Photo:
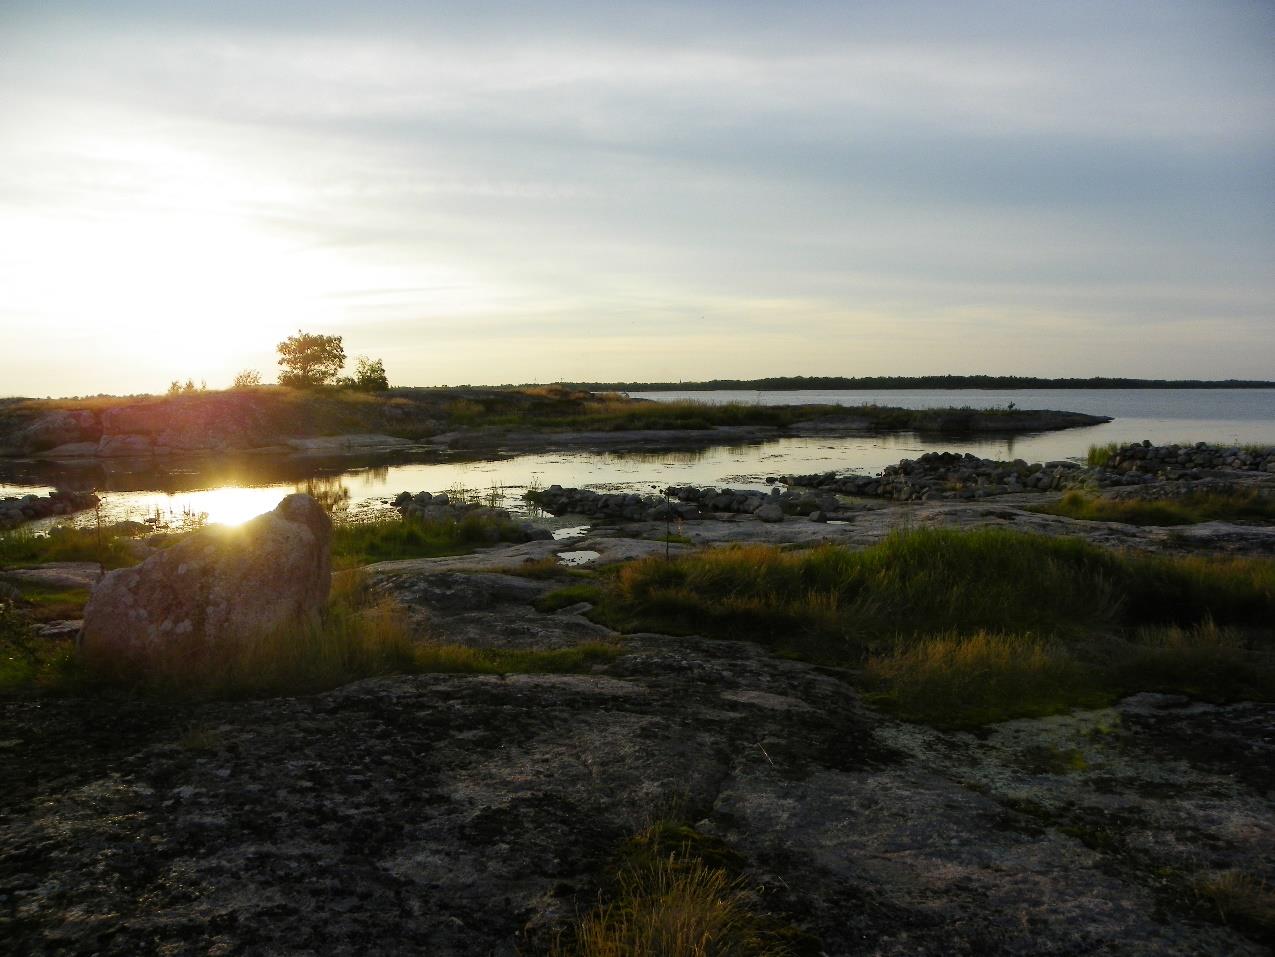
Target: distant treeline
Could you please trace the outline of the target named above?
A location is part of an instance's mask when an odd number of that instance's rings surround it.
[[[621,391],[625,392],[739,390],[774,391],[819,390],[958,389],[1012,390],[1027,389],[1204,389],[1275,388],[1275,381],[1229,379],[1225,380],[1173,380],[1108,377],[1066,378],[1046,378],[1023,376],[959,375],[927,375],[923,376],[875,376],[853,377],[817,376],[772,377],[755,379],[722,379],[676,382],[582,382],[562,383],[565,387],[595,391]]]

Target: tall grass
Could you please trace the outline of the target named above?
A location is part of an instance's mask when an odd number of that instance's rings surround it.
[[[1059,502],[1032,507],[1031,511],[1088,521],[1104,521],[1140,525],[1169,526],[1212,521],[1275,522],[1275,496],[1263,496],[1254,491],[1229,493],[1195,493],[1171,499],[1152,500],[1140,499],[1116,499],[1087,495],[1078,491],[1069,491]]]
[[[338,568],[350,568],[374,562],[465,553],[477,546],[507,540],[518,540],[519,530],[511,521],[480,515],[468,515],[459,520],[425,521],[414,519],[393,519],[375,522],[339,524],[334,527],[332,543],[333,564]]]
[[[1086,701],[1095,705],[1105,703],[1106,696],[1095,687],[1087,668],[1063,647],[1029,635],[998,635],[980,631],[972,635],[938,635],[907,646],[896,653],[870,657],[864,666],[865,685],[878,690],[878,702],[911,719],[945,727],[975,726],[1007,716],[1041,716],[1059,712]]]
[[[136,564],[138,560],[128,547],[128,537],[112,530],[68,525],[53,525],[46,534],[37,534],[25,529],[0,533],[0,567],[44,564],[51,562],[97,562],[108,568],[118,568]]]
[[[617,577],[608,610],[613,615],[680,631],[749,638],[782,647],[811,638],[833,658],[844,660],[902,637],[951,632],[1031,633],[1074,637],[1116,627],[1154,623],[1190,625],[1208,619],[1220,624],[1269,625],[1275,613],[1275,561],[1236,558],[1159,557],[1113,552],[1073,539],[1061,539],[994,529],[970,531],[928,530],[895,533],[877,545],[856,552],[833,545],[800,552],[784,552],[770,546],[723,548],[666,560],[650,558],[624,565]]]
[[[390,601],[370,602],[366,579],[358,571],[335,575],[333,592],[321,618],[238,639],[189,642],[172,641],[125,655],[89,643],[77,654],[71,642],[36,638],[26,617],[7,605],[0,605],[0,692],[90,693],[105,690],[124,690],[163,697],[230,698],[306,694],[333,688],[357,679],[388,674],[451,673],[458,674],[583,673],[618,656],[618,646],[597,642],[553,650],[479,649],[431,641],[415,634],[402,606]]]
[[[246,638],[199,643],[171,641],[125,657],[87,642],[81,654],[82,680],[86,686],[140,690],[151,694],[226,698],[284,694],[304,694],[328,689],[358,678],[415,671],[415,650],[402,610],[388,603],[361,610],[338,598],[330,603],[320,621],[289,626]]]
[[[794,952],[788,942],[801,934],[764,913],[744,874],[738,872],[739,857],[689,828],[658,823],[629,841],[598,905],[586,914],[549,950],[553,957],[751,957],[786,957]],[[730,862],[722,867],[723,856]]]
[[[1110,462],[1112,458],[1119,450],[1119,443],[1112,442],[1104,445],[1091,444],[1088,449],[1086,457],[1086,464],[1090,467],[1106,467]]]
[[[1080,541],[985,529],[972,531],[926,530],[895,534],[877,545],[857,552],[832,545],[796,553],[761,545],[718,549],[668,560],[646,559],[623,566],[598,598],[596,616],[619,628],[756,640],[781,652],[821,663],[863,669],[863,682],[884,703],[915,719],[961,726],[1012,716],[1042,714],[1139,690],[1173,690],[1222,700],[1243,697],[1274,698],[1275,562],[1260,559],[1151,556],[1110,551]]]
[[[1223,922],[1241,927],[1252,932],[1265,943],[1275,945],[1275,888],[1267,880],[1247,871],[1232,869],[1201,875],[1194,884],[1198,895],[1211,904]]]

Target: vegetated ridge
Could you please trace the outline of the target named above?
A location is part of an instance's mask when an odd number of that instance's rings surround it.
[[[950,432],[988,431],[1007,432],[1036,431],[1102,423],[1107,418],[1073,413],[1006,408],[978,410],[974,408],[913,410],[872,405],[852,408],[828,404],[772,406],[744,403],[657,402],[557,386],[518,388],[395,388],[372,393],[321,387],[302,390],[280,385],[220,391],[181,392],[165,396],[98,397],[50,400],[0,399],[0,454],[52,453],[57,457],[112,457],[272,448],[296,438],[351,435],[449,443],[463,433],[467,442],[505,441],[517,432],[537,443],[545,436],[578,433],[599,441],[603,433],[663,432],[711,435],[714,429],[770,430],[813,427]]]

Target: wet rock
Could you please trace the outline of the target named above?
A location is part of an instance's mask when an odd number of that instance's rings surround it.
[[[217,644],[247,638],[287,625],[317,619],[330,589],[331,520],[311,496],[297,494],[285,497],[275,509],[237,528],[210,528],[196,533],[134,567],[108,573],[94,589],[85,611],[84,646],[87,653],[128,660],[144,657],[147,653],[174,647],[187,648],[192,655],[216,654]]]
[[[68,515],[94,507],[101,501],[93,492],[57,490],[44,496],[31,494],[18,497],[11,496],[0,500],[0,530],[12,529],[28,521],[56,516]]]
[[[757,508],[753,514],[759,521],[770,523],[776,523],[784,521],[784,511],[778,504],[767,504]]]

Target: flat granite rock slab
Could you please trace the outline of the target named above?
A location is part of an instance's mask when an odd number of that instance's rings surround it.
[[[17,568],[0,571],[0,577],[34,584],[60,588],[91,590],[103,575],[100,564],[93,562],[52,562],[33,568]]]
[[[1269,738],[1238,751],[1247,736],[1269,727],[1275,706],[1184,707],[1142,695],[1116,708],[1002,725],[984,735],[948,734],[895,722],[867,710],[847,683],[821,669],[773,657],[748,643],[640,634],[625,637],[625,653],[596,675],[374,677],[314,696],[205,704],[93,698],[0,701],[5,759],[0,767],[0,938],[11,953],[496,954],[543,953],[557,925],[591,907],[620,842],[672,809],[726,841],[748,861],[748,879],[769,908],[821,940],[827,954],[1259,954],[1263,947],[1173,896],[1175,875],[1233,865],[1264,874],[1274,856],[1271,795],[1262,781],[1229,773],[1237,760],[1275,766]],[[1189,746],[1199,736],[1234,748]]]

